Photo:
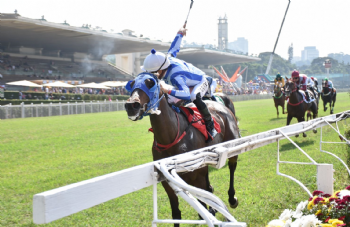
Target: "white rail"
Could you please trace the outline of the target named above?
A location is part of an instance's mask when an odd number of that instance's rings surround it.
[[[125,101],[109,101],[103,100],[105,101],[87,102],[69,102],[65,103],[33,104],[26,104],[22,103],[19,105],[10,105],[0,106],[0,119],[24,118],[33,117],[37,117],[58,116],[76,114],[94,113],[114,111],[125,110]]]
[[[193,151],[180,155],[120,171],[48,191],[34,195],[33,202],[33,215],[34,223],[39,224],[48,223],[107,201],[152,185],[154,189],[154,214],[153,227],[158,223],[185,223],[227,226],[247,226],[242,222],[237,222],[233,216],[228,212],[226,207],[220,199],[210,193],[188,186],[177,176],[176,172],[185,172],[200,168],[206,165],[210,165],[216,168],[220,168],[225,165],[227,158],[235,156],[240,154],[271,143],[278,142],[279,147],[279,140],[287,138],[308,131],[325,126],[350,117],[350,110],[342,113],[319,118],[313,120],[279,128],[245,137]],[[154,172],[154,167],[158,168],[161,172],[171,184],[175,191],[193,206],[205,219],[204,221],[180,220],[159,220],[157,214],[157,207],[156,184],[165,179],[159,177]],[[317,176],[327,175],[326,179],[326,183],[320,182],[324,177],[318,180],[317,184],[320,185],[328,184],[332,170],[332,165],[326,164],[318,164],[310,157],[311,163],[301,163],[280,161],[278,155],[277,170],[279,163],[306,164],[318,165],[318,171]],[[232,222],[223,222],[219,221],[196,203],[194,196],[214,207]],[[300,185],[310,194],[306,187],[301,182],[278,171],[279,175],[285,176],[295,181]],[[300,147],[299,149],[306,155],[308,156]],[[350,145],[349,141],[345,140],[348,145]]]

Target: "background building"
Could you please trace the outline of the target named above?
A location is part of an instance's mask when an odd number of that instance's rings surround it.
[[[223,50],[228,49],[228,26],[226,14],[223,18],[219,17],[218,30],[218,48],[219,50]]]
[[[247,54],[248,52],[248,40],[243,37],[238,37],[236,41],[228,43],[228,49],[233,50],[239,53]]]
[[[345,54],[341,52],[342,53],[334,53],[328,54],[328,57],[330,57],[336,60],[340,63],[343,63],[344,61],[344,64],[350,64],[350,55],[346,54]]]
[[[304,47],[304,50],[302,50],[301,55],[301,60],[306,62],[310,62],[311,63],[313,59],[318,58],[319,56],[319,52],[316,48],[315,46],[307,46],[309,47]]]

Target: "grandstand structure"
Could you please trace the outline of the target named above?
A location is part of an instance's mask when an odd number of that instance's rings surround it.
[[[137,37],[131,30],[126,29],[121,33],[110,33],[101,29],[95,29],[88,25],[80,27],[70,26],[67,22],[61,23],[48,22],[44,17],[37,19],[26,18],[18,14],[8,14],[0,13],[0,28],[1,32],[0,41],[0,73],[3,77],[0,84],[18,80],[45,80],[52,81],[57,80],[70,81],[77,80],[81,83],[100,82],[111,80],[127,81],[141,72],[140,67],[145,57],[152,48],[165,52],[169,49],[171,43],[158,40],[153,40],[141,36]],[[204,71],[209,75],[215,76],[214,72],[207,67],[210,65],[225,64],[247,62],[261,60],[258,58],[234,54],[222,51],[199,48],[182,49],[177,57],[193,64]],[[108,55],[115,55],[117,60],[114,65],[104,59]]]

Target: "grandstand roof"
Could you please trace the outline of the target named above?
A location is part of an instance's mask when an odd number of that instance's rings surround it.
[[[177,57],[185,61],[187,61],[193,64],[214,65],[226,64],[237,63],[250,62],[262,60],[259,58],[225,52],[222,52],[217,50],[213,50],[201,48],[199,49],[194,48],[190,48],[188,49],[183,49],[178,53]]]
[[[148,51],[153,48],[161,50],[166,50],[170,47],[170,43],[156,41],[133,37],[126,36],[119,34],[108,33],[102,30],[102,31],[93,30],[86,27],[76,27],[70,26],[66,23],[59,24],[59,23],[48,22],[44,19],[33,19],[22,17],[18,14],[0,14],[0,28],[1,32],[0,41],[3,45],[20,46],[39,48],[43,48],[51,50],[59,50],[73,52],[73,51],[87,53],[85,52],[93,53],[94,51],[103,52],[103,54],[116,54]]]

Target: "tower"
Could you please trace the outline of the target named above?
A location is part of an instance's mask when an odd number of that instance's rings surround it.
[[[225,15],[223,18],[219,17],[218,30],[218,49],[223,50],[227,49],[228,47],[228,26],[226,14]]]

